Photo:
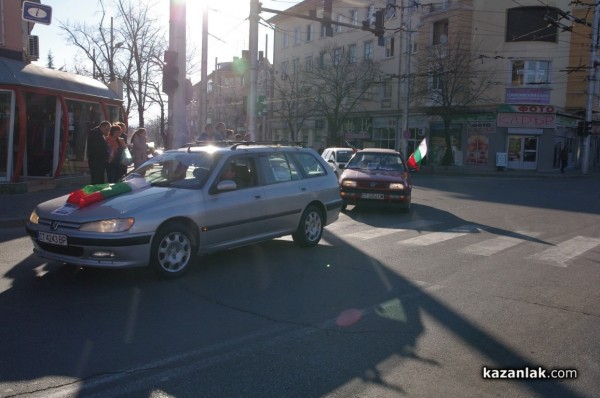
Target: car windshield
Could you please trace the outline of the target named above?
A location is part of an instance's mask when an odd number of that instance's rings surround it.
[[[194,189],[203,187],[218,159],[217,154],[206,152],[195,152],[169,151],[161,154],[150,159],[129,173],[124,180],[143,177],[149,185],[158,186],[165,186]]]
[[[404,165],[400,156],[392,153],[387,154],[367,152],[365,153],[358,153],[353,157],[351,159],[345,168],[351,169],[372,170],[406,171]]]
[[[347,163],[348,161],[351,157],[353,153],[352,151],[339,151],[338,154],[337,161],[341,163]]]

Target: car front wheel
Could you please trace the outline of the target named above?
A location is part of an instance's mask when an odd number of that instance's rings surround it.
[[[318,244],[323,234],[323,217],[321,211],[317,206],[312,205],[307,207],[302,215],[297,231],[292,235],[294,242],[303,247],[312,247]]]
[[[151,258],[150,263],[153,269],[162,277],[171,278],[179,277],[187,271],[191,265],[194,254],[194,248],[192,234],[189,229],[185,225],[172,223],[160,228],[153,241],[151,248]]]

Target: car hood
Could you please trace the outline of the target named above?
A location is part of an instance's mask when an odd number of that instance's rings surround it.
[[[39,217],[43,218],[62,219],[83,222],[111,218],[122,218],[159,210],[166,206],[173,209],[173,215],[179,209],[186,209],[192,199],[190,195],[197,197],[202,195],[200,190],[180,189],[161,187],[149,187],[118,195],[75,210],[64,215],[57,213],[58,209],[64,208],[69,195],[62,196],[42,203],[35,208]]]
[[[367,180],[390,181],[410,181],[409,173],[405,172],[392,170],[374,169],[365,170],[363,169],[345,169],[342,175],[342,179]]]

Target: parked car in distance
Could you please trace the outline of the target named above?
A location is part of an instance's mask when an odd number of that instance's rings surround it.
[[[80,191],[36,205],[25,228],[34,244],[34,253],[45,259],[84,266],[114,268],[151,266],[163,277],[178,277],[196,263],[197,255],[238,247],[291,234],[296,243],[306,248],[319,244],[325,226],[337,220],[342,206],[337,179],[328,164],[312,149],[294,146],[243,144],[237,143],[229,146],[201,145],[166,151],[151,158],[128,174],[122,181],[105,189],[94,192],[100,186],[88,186]],[[99,192],[102,198],[94,197]]]
[[[324,150],[321,155],[328,163],[332,165],[335,173],[338,177],[341,175],[344,168],[351,157],[355,152],[353,148],[345,147],[331,147]]]
[[[400,153],[392,149],[374,148],[368,148],[356,152],[347,164],[340,178],[340,191],[344,204],[343,209],[349,204],[356,205],[394,205],[406,211],[410,211],[411,203],[411,194],[412,186],[411,177],[405,161]]]

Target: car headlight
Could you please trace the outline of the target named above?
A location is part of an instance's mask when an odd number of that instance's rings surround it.
[[[83,224],[79,227],[80,231],[92,232],[109,233],[123,232],[129,230],[134,223],[134,218],[128,218],[124,219],[112,219],[96,221]]]
[[[355,187],[357,186],[357,182],[352,180],[345,180],[342,182],[342,186],[347,187]]]
[[[29,218],[30,223],[34,224],[38,224],[39,222],[39,217],[35,211],[34,209],[31,214]]]
[[[392,190],[403,190],[405,189],[404,184],[400,183],[390,183],[389,185],[389,189]]]

